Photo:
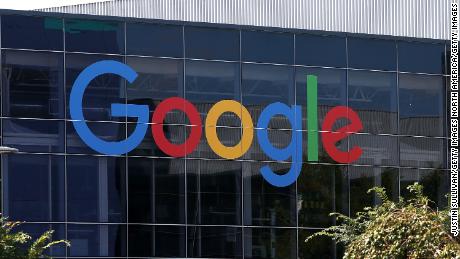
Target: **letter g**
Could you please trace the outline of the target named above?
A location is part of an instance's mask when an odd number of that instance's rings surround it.
[[[115,142],[104,141],[92,133],[84,119],[82,107],[82,102],[85,89],[93,79],[100,75],[109,73],[119,75],[131,83],[136,79],[137,73],[130,67],[120,62],[107,60],[94,63],[83,70],[79,75],[74,83],[71,91],[69,104],[70,108],[70,115],[76,132],[87,145],[99,153],[110,155],[120,155],[128,152],[136,148],[143,139],[148,128],[149,108],[147,105],[140,105],[111,103],[111,115],[120,117],[125,116],[138,118],[136,127],[133,133],[126,139]]]

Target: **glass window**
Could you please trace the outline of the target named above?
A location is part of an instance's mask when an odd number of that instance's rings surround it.
[[[241,224],[241,163],[236,161],[191,160],[187,160],[186,167],[187,172],[188,216],[188,223],[195,224],[224,225],[236,225]]]
[[[244,197],[244,225],[267,226],[296,226],[296,197],[294,184],[286,187],[276,187],[267,182],[260,173],[260,169],[264,166],[270,166],[273,172],[281,175],[287,173],[292,165],[288,163],[283,164],[279,163],[264,163],[248,162],[243,163],[244,189],[243,193]]]
[[[296,51],[295,56],[296,64],[316,66],[335,67],[347,67],[346,58],[346,40],[344,37],[306,34],[296,34]]]
[[[298,225],[304,227],[328,227],[336,223],[333,217],[328,214],[332,212],[337,212],[348,215],[348,178],[346,166],[322,165],[304,163],[298,179],[297,180],[297,194],[298,214]]]
[[[155,24],[133,23],[126,23],[126,42],[127,54],[145,55],[163,57],[183,57],[183,47],[182,26]]]
[[[50,120],[3,119],[3,144],[9,146],[17,148],[23,152],[58,153],[63,153],[64,151],[65,126],[64,121]]]
[[[157,105],[166,98],[173,97],[183,97],[183,61],[170,59],[149,58],[127,57],[127,64],[137,72],[138,76],[134,82],[127,85],[127,93],[128,103],[133,104],[140,104],[149,105],[149,111],[153,113]],[[165,124],[184,123],[183,113],[178,111],[170,111],[164,121]],[[128,121],[134,122],[138,119],[132,118],[128,118]],[[149,115],[150,119],[152,114]]]
[[[59,53],[29,52],[25,51],[11,51],[5,50],[2,54],[2,72],[3,94],[3,115],[6,116],[31,118],[64,118],[64,89],[63,84],[64,80],[63,65],[63,55]]]
[[[216,60],[227,60],[238,61],[240,57],[239,48],[239,30],[222,29],[199,27],[185,27],[185,54],[187,58],[211,59]]]
[[[129,225],[128,230],[129,247],[128,254],[129,257],[166,257],[185,258],[186,254],[185,245],[185,227],[169,226],[160,226],[138,225]]]
[[[407,166],[421,168],[446,168],[446,142],[444,139],[432,138],[406,137],[400,137],[400,144],[401,166]]]
[[[2,41],[1,39],[2,48],[30,49],[53,50],[63,50],[63,23],[62,19],[46,17],[22,16],[18,15],[2,15],[1,20]]]
[[[198,111],[202,114],[202,123],[205,123],[206,116],[205,116],[208,111],[215,103],[225,99],[240,101],[240,67],[238,63],[198,61],[187,61],[185,71],[185,98],[196,106]],[[223,124],[220,126],[240,126],[240,121],[236,114],[229,113],[225,113],[219,121]]]
[[[306,259],[329,258],[342,258],[339,253],[334,246],[334,242],[331,238],[322,236],[320,237],[316,237],[307,243],[305,243],[305,239],[319,230],[315,230],[299,229],[298,237],[298,241],[299,253],[298,258]]]
[[[28,234],[32,237],[32,240],[35,240],[41,236],[45,231],[53,230],[52,241],[62,240],[66,239],[65,228],[65,224],[56,224],[34,223],[29,223],[25,222],[15,228],[16,231],[22,231]],[[54,258],[64,257],[66,253],[66,245],[61,243],[56,245],[49,248],[44,251],[44,255],[48,256],[52,256]]]
[[[112,121],[110,120],[120,121],[124,121],[127,119],[123,117],[112,117],[110,110],[112,103],[126,103],[125,84],[126,81],[119,76],[112,74],[103,74],[91,81],[90,85],[86,88],[83,100],[83,113],[85,120]],[[66,57],[66,81],[67,99],[68,103],[73,84],[80,73],[88,66],[98,61],[107,60],[113,60],[122,62],[122,58],[117,56],[89,55],[77,54],[68,54]],[[70,118],[69,112],[67,117]]]
[[[262,31],[242,31],[241,38],[242,49],[241,51],[242,61],[274,63],[283,64],[293,64],[294,60],[294,38],[292,33],[278,33]]]
[[[442,76],[412,75],[410,74],[399,74],[399,85],[400,91],[399,95],[400,117],[400,134],[423,136],[444,136],[444,129],[445,99],[445,95],[444,80]]]
[[[9,220],[18,221],[42,221],[65,221],[65,207],[64,203],[65,195],[65,187],[64,156],[38,155],[28,155],[16,154],[3,157],[3,182],[4,194],[3,201],[4,213]]]
[[[352,163],[354,164],[377,165],[393,166],[397,166],[399,164],[398,141],[397,137],[391,136],[363,135],[365,134],[352,134],[349,138],[349,150],[356,146],[360,147],[362,150],[362,154],[359,159]]]
[[[277,228],[279,229],[261,228],[244,228],[244,245],[245,253],[244,258],[258,259],[269,258],[297,258],[297,245],[296,238],[297,234],[295,229],[285,229]]]
[[[349,37],[347,42],[348,50],[348,57],[349,67],[354,68],[373,69],[382,70],[386,70],[397,71],[397,63],[396,44],[394,40],[371,39],[363,38],[359,38]]]
[[[399,200],[399,172],[397,168],[364,167],[359,167],[349,166],[350,196],[350,213],[352,217],[355,217],[356,213],[362,211],[366,207],[371,207],[381,203],[381,199],[377,196],[375,192],[367,193],[368,190],[377,186],[384,187],[387,194],[390,200],[397,201]]]
[[[445,73],[445,51],[444,44],[438,43],[433,43],[411,42],[400,41],[398,44],[398,51],[399,71],[412,72],[430,73],[437,74],[441,74]]]
[[[126,222],[126,191],[125,158],[121,157],[102,157],[80,156],[67,156],[67,186],[68,190],[67,197],[67,215],[68,221],[99,222]]]
[[[243,104],[248,110],[256,127],[259,115],[266,106],[275,102],[280,102],[289,105],[293,105],[295,102],[294,83],[294,75],[292,67],[287,66],[271,65],[249,64],[243,64],[242,73],[242,98]],[[291,129],[291,126],[288,120],[283,116],[276,116],[270,121],[269,128],[278,128]]]
[[[110,258],[126,256],[126,225],[117,225],[113,224],[109,225],[102,225],[72,224],[67,224],[67,238],[72,245],[69,248],[69,256],[78,257],[112,257]]]
[[[229,227],[203,227],[195,226],[188,228],[188,235],[187,239],[188,245],[188,257],[222,258],[242,258],[242,233],[241,228]]]
[[[75,20],[71,19],[69,20],[65,20],[65,47],[66,51],[97,53],[103,53],[124,54],[124,24],[112,21],[80,20]]]
[[[185,223],[185,182],[184,174],[185,172],[185,160],[179,159],[164,159],[136,158],[128,158],[128,196],[129,200],[128,215],[129,222],[144,223]]]
[[[363,124],[363,132],[378,134],[385,133],[398,133],[397,104],[397,82],[396,73],[388,73],[361,71],[349,71],[348,106],[357,112]]]

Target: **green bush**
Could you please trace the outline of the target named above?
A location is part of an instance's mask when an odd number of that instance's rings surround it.
[[[402,197],[397,203],[389,200],[384,189],[380,187],[371,188],[368,192],[375,191],[382,201],[380,205],[366,208],[357,214],[356,219],[337,213],[332,213],[337,219],[338,225],[330,227],[307,238],[305,243],[319,236],[327,236],[345,246],[344,258],[445,258],[460,258],[460,241],[449,234],[449,216],[448,211],[435,211],[430,208],[428,198],[422,194],[423,187],[417,183],[407,187],[413,197],[404,201]]]

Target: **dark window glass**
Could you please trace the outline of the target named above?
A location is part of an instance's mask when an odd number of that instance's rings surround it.
[[[446,142],[444,139],[432,138],[403,137],[400,137],[400,144],[401,166],[407,166],[421,168],[445,168],[446,164],[446,153]]]
[[[336,67],[346,67],[346,41],[344,37],[302,34],[298,34],[296,37],[296,55],[295,53],[296,64],[317,66]]]
[[[124,54],[124,28],[123,23],[103,21],[87,20],[65,20],[65,37],[66,51],[86,52],[95,53],[103,53]]]
[[[378,134],[383,133],[398,133],[397,102],[397,82],[396,73],[388,73],[361,71],[349,71],[348,106],[357,112],[363,124],[363,132]]]
[[[349,166],[350,196],[350,212],[352,217],[355,217],[356,213],[362,211],[366,207],[371,207],[381,203],[381,199],[377,196],[375,192],[368,193],[367,191],[373,187],[379,186],[384,188],[389,198],[394,201],[398,201],[399,197],[399,174],[398,169],[392,168],[364,167],[357,167]]]
[[[352,163],[354,164],[377,165],[393,166],[397,166],[399,162],[398,142],[397,137],[391,136],[380,136],[372,135],[356,134],[352,134],[349,138],[349,150],[356,146],[360,147],[362,150],[362,154],[359,159]]]
[[[284,164],[278,163],[261,163],[249,162],[243,163],[244,189],[244,225],[271,226],[296,226],[296,205],[295,184],[285,187],[276,187],[267,182],[261,175],[260,170],[263,166],[269,166],[273,172],[281,175],[287,173],[290,167],[294,165],[288,163]]]
[[[125,84],[126,81],[119,76],[112,74],[105,74],[99,76],[92,81],[86,89],[83,99],[83,115],[86,120],[92,120],[107,121],[112,120],[121,121],[125,121],[126,118],[122,117],[112,117],[110,109],[112,103],[126,103]],[[88,66],[98,61],[107,60],[113,60],[122,62],[122,58],[115,56],[89,55],[75,54],[66,55],[66,79],[67,103],[69,103],[69,97],[74,83],[79,74]],[[68,118],[70,118],[70,114],[68,112]]]
[[[245,258],[257,259],[270,258],[297,258],[297,245],[296,238],[297,234],[295,229],[288,229],[250,228],[244,228],[244,234]]]
[[[67,238],[72,245],[69,248],[69,256],[80,257],[85,257],[89,256],[94,257],[119,257],[126,256],[126,225],[96,225],[74,224],[67,224]]]
[[[266,106],[275,102],[279,102],[289,105],[295,104],[294,75],[292,67],[285,66],[269,65],[244,64],[242,70],[242,98],[243,104],[248,110],[252,117],[254,125],[256,127],[259,115]],[[283,116],[275,116],[271,121],[269,127],[272,128],[292,129],[288,120]]]
[[[306,130],[307,121],[307,75],[313,75],[317,77],[317,96],[318,126],[319,130],[327,113],[335,106],[346,105],[347,92],[346,83],[347,85],[346,74],[346,70],[340,69],[332,69],[312,68],[296,67],[296,105],[301,106],[302,111],[303,129]],[[337,129],[346,125],[340,120],[337,124]]]
[[[399,71],[412,72],[432,73],[437,74],[443,74],[445,71],[445,53],[444,44],[432,43],[413,42],[409,42],[399,41],[398,44],[398,51]]]
[[[64,80],[63,65],[63,55],[58,53],[49,53],[18,51],[3,51],[2,59],[3,106],[3,116],[35,118],[64,118],[64,89],[63,84]]]
[[[346,167],[342,166],[326,165],[319,165],[304,163],[297,182],[297,188],[298,218],[299,226],[306,227],[329,227],[335,223],[334,218],[328,215],[332,212],[338,212],[348,215],[348,177]]]
[[[64,221],[64,215],[65,211],[64,202],[65,197],[64,168],[64,156],[35,155],[27,155],[15,154],[17,155],[4,156],[3,170],[4,176],[3,182],[4,190],[4,213],[9,220],[18,221]]]
[[[51,153],[55,152],[64,153],[64,144],[65,132],[64,127],[65,125],[63,121],[49,120],[35,120],[13,119],[3,119],[3,144],[17,148],[23,152],[30,152]]]
[[[185,168],[185,160],[177,159],[162,159],[140,158],[128,158],[128,196],[129,200],[128,215],[129,222],[146,223],[185,223],[185,182],[184,174]]]
[[[21,231],[26,233],[32,237],[32,240],[35,240],[41,236],[45,232],[50,230],[54,231],[52,236],[51,241],[63,240],[66,239],[65,228],[65,224],[49,224],[27,223],[27,222],[15,227],[15,231]],[[60,256],[64,257],[66,253],[66,245],[61,243],[51,247],[52,248],[45,249],[44,255],[48,256],[52,256],[53,258],[60,257]]]
[[[188,160],[186,164],[187,176],[188,204],[188,223],[197,224],[222,225],[234,225],[241,224],[241,163],[234,161],[191,160]]]
[[[278,33],[259,31],[242,31],[241,40],[241,51],[242,61],[263,62],[270,63],[289,64],[293,64],[294,60],[294,39],[293,34],[287,33]]]
[[[186,57],[191,58],[222,60],[231,60],[235,61],[239,60],[239,31],[235,30],[198,27],[185,27],[185,53]]]
[[[406,168],[400,169],[401,179],[400,187],[401,189],[401,196],[408,198],[414,196],[408,191],[407,187],[415,182],[420,183],[423,187],[423,194],[427,196],[431,202],[428,204],[435,209],[443,209],[448,205],[448,201],[446,196],[450,190],[450,176],[449,171],[436,169],[437,170],[425,169],[411,169]]]
[[[209,145],[207,138],[205,137],[206,131],[215,130],[217,134],[219,140],[224,146],[231,147],[237,145],[241,140],[241,134],[242,128],[220,127],[208,127],[202,126],[202,136],[199,143],[194,151],[186,157],[201,158],[221,159],[221,157],[214,152]],[[188,137],[193,127],[197,126],[187,126],[187,135]]]
[[[1,19],[2,41],[1,43],[3,48],[32,49],[55,50],[63,50],[63,24],[62,19],[47,17],[20,16],[18,15],[2,15]]]
[[[222,258],[242,258],[242,233],[241,228],[227,227],[200,227],[196,226],[194,227],[189,227],[187,240],[188,244],[188,257]]]
[[[336,250],[333,240],[331,238],[322,236],[313,238],[312,240],[305,244],[305,239],[310,236],[319,231],[320,230],[311,230],[299,229],[298,237],[298,241],[299,253],[298,258],[306,259],[329,258],[342,258]]]
[[[211,62],[205,61],[187,61],[185,71],[186,75],[185,82],[185,98],[194,104],[202,115],[203,125],[205,121],[205,116],[208,111],[215,103],[226,99],[240,101],[240,67],[238,63]],[[225,113],[219,121],[225,126],[240,126],[240,121],[236,115],[231,113]]]
[[[267,131],[269,141],[273,147],[280,149],[286,148],[290,144],[292,140],[292,130],[265,129],[260,129],[256,128],[254,131],[254,138],[248,151],[243,156],[244,159],[260,161],[276,161],[272,157],[268,156],[262,149],[259,143],[259,139],[256,137],[259,131]],[[284,161],[288,162],[292,161],[292,157],[290,157]],[[303,143],[305,140],[302,140]],[[274,119],[271,120],[274,121]]]
[[[165,57],[183,57],[183,46],[182,27],[180,26],[153,24],[131,23],[126,23],[126,42],[127,54],[132,54]]]
[[[354,68],[374,69],[383,70],[387,70],[396,71],[397,67],[397,62],[396,45],[395,41],[391,40],[372,39],[358,38],[349,37],[347,42],[348,50],[348,57],[349,67]]]
[[[160,157],[170,157],[170,155],[166,154],[158,147],[156,142],[152,135],[151,130],[152,125],[149,125],[146,133],[143,140],[133,151],[129,152],[129,155],[149,156]],[[164,134],[169,141],[170,142],[177,145],[182,144],[185,142],[187,132],[190,133],[189,127],[182,125],[171,125],[163,124],[162,126]],[[127,128],[128,137],[130,136],[137,125],[136,123],[128,123]],[[184,151],[185,153],[185,147],[183,147]]]
[[[185,246],[186,242],[185,235],[185,227],[169,226],[129,225],[128,229],[129,247],[128,256],[133,257],[166,257],[185,258]]]
[[[126,197],[125,192],[126,188],[125,179],[125,158],[119,157],[101,157],[79,156],[67,156],[67,186],[68,190],[67,199],[67,213],[68,221],[101,222],[126,222]]]
[[[442,76],[412,75],[410,74],[399,74],[399,85],[400,91],[399,95],[400,117],[400,134],[423,136],[444,136],[444,129],[445,99],[445,95],[444,80]]]

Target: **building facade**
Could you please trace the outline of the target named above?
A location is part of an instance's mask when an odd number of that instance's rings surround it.
[[[149,258],[153,257],[198,258],[340,258],[344,250],[327,239],[319,239],[308,245],[304,243],[306,237],[335,223],[328,214],[335,211],[350,215],[379,202],[375,195],[365,193],[372,186],[384,186],[392,199],[407,195],[407,185],[419,181],[436,208],[447,206],[445,195],[449,192],[447,107],[449,42],[441,36],[432,39],[271,27],[52,13],[3,11],[0,15],[1,31],[1,145],[19,148],[20,152],[2,157],[2,213],[10,219],[24,221],[23,230],[38,234],[52,227],[56,239],[68,239],[72,244],[70,248],[58,247],[48,252],[56,258]],[[319,162],[304,162],[297,183],[281,188],[272,186],[261,177],[260,168],[267,165],[281,175],[294,166],[290,160],[276,161],[265,154],[255,138],[249,151],[236,160],[220,159],[211,149],[203,136],[196,150],[183,158],[172,158],[159,149],[149,130],[141,144],[127,155],[115,156],[101,155],[87,146],[76,133],[69,115],[69,95],[75,79],[88,66],[100,60],[114,60],[127,64],[138,73],[138,78],[131,84],[117,76],[106,74],[94,79],[84,94],[83,111],[88,127],[102,139],[110,141],[122,140],[131,134],[136,125],[136,119],[110,116],[110,104],[117,103],[148,105],[152,114],[159,103],[169,97],[183,97],[195,105],[204,121],[211,106],[220,100],[231,99],[242,103],[248,110],[255,123],[265,105],[275,102],[302,106],[302,123],[306,126],[306,75],[316,75],[318,79],[318,119],[321,126],[327,112],[334,106],[345,105],[355,110],[363,121],[363,130],[339,143],[341,151],[359,145],[363,151],[361,158],[350,164],[338,164],[327,155],[320,140]],[[183,143],[194,126],[182,112],[170,112],[165,119],[163,129],[171,143]],[[220,140],[226,147],[238,144],[243,127],[236,114],[226,113],[219,119],[216,130]],[[292,127],[284,117],[275,117],[270,122],[268,130],[272,145],[280,149],[291,143]],[[305,136],[302,146],[306,157],[307,144]]]

